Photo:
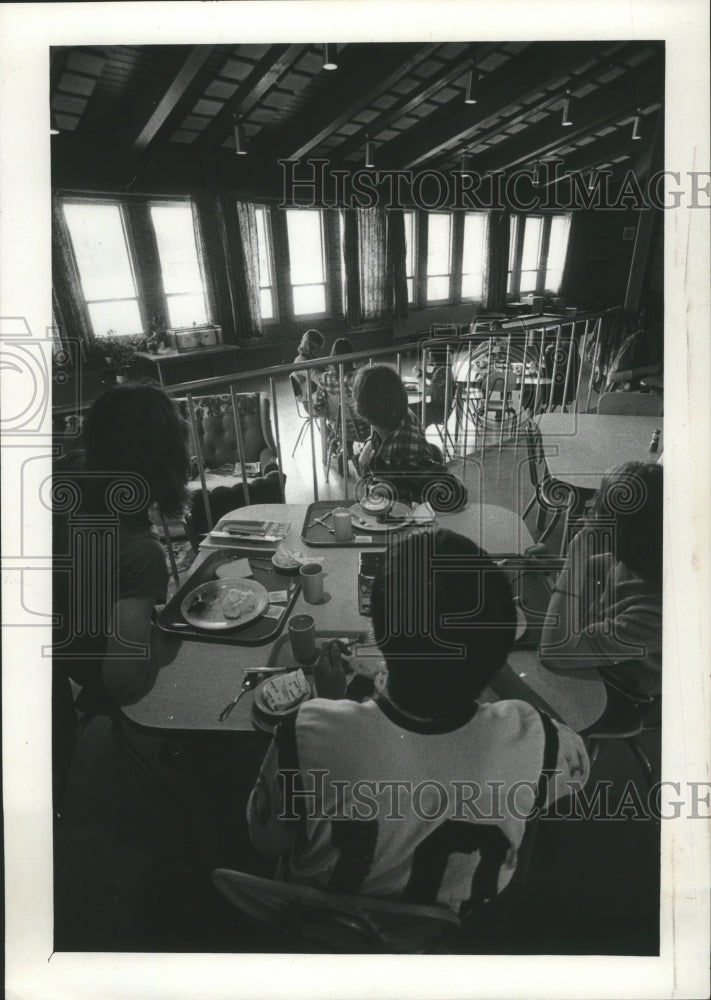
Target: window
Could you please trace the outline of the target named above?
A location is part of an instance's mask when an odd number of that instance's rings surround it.
[[[408,294],[408,303],[412,304],[414,300],[415,258],[415,214],[411,211],[404,212],[405,244],[406,274]]]
[[[64,213],[72,243],[82,289],[93,331],[96,336],[104,336],[110,333],[118,335],[134,335],[144,332],[122,210],[120,205],[115,203],[92,204],[87,202],[69,202],[64,204]]]
[[[520,216],[511,218],[510,235],[508,294],[516,299],[519,295],[551,293],[558,294],[561,285],[567,251],[570,223],[570,216]]]
[[[267,209],[263,206],[257,206],[255,210],[257,230],[260,298],[261,319],[270,320],[275,318],[274,282],[270,234],[268,222]]]
[[[150,211],[156,236],[164,290],[167,302],[169,325],[174,328],[189,327],[193,325],[203,325],[208,321],[203,283],[198,258],[191,204],[162,204],[151,206]]]
[[[294,315],[320,314],[326,312],[326,290],[324,256],[324,248],[321,213],[317,210],[287,209],[286,216]]]
[[[482,299],[483,291],[487,244],[487,215],[480,213],[466,213],[464,223],[462,262],[461,296],[466,299]]]
[[[427,302],[448,300],[450,294],[451,256],[451,216],[443,213],[430,213],[428,217],[427,276]]]

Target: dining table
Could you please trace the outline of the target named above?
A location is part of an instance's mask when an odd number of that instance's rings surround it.
[[[152,685],[136,701],[121,708],[126,719],[140,729],[159,734],[230,732],[261,735],[253,720],[254,691],[246,691],[226,718],[220,719],[221,711],[236,697],[246,673],[269,669],[295,668],[285,621],[282,630],[268,644],[247,646],[209,640],[199,640],[153,626],[152,659],[155,670]],[[542,667],[534,650],[513,650],[506,666],[498,675],[506,697],[523,697],[580,731],[601,716],[606,702],[604,684],[594,678],[583,681],[549,672]],[[301,590],[288,612],[289,616],[308,614],[314,618],[317,643],[340,637],[354,643],[373,628],[370,619],[359,611],[358,594],[359,546],[329,546],[308,551],[323,564],[324,580],[323,598],[319,604],[307,603]],[[472,504],[456,514],[436,514],[436,522],[487,544],[491,556],[517,549],[522,552],[530,541],[521,534],[507,535],[521,519],[514,513]],[[263,504],[240,508],[236,513],[242,520],[277,521],[289,524],[284,546],[305,548],[299,534],[308,508],[303,504]],[[214,549],[202,548],[189,572],[194,577],[202,564],[214,554]],[[482,700],[497,700],[496,680]],[[254,542],[254,547],[263,556],[264,544]]]
[[[598,489],[605,473],[627,461],[656,461],[663,448],[661,435],[657,452],[650,455],[650,445],[654,432],[663,430],[663,419],[658,416],[614,415],[566,412],[552,412],[539,415],[536,419],[541,432],[546,461],[552,478],[579,489],[593,491]]]

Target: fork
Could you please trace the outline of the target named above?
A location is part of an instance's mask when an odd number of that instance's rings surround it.
[[[220,713],[218,717],[218,721],[225,721],[237,703],[244,694],[256,686],[260,679],[260,672],[256,671],[246,673],[243,679],[241,687],[237,695]]]

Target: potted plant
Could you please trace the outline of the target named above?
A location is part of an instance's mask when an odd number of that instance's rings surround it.
[[[84,347],[84,360],[102,372],[103,383],[108,385],[125,381],[128,376],[129,370],[135,361],[138,345],[135,338],[117,336],[113,330],[109,330],[106,336],[97,337]]]

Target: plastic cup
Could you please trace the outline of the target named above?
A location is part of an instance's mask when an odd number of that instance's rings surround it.
[[[297,615],[290,619],[288,625],[288,631],[292,652],[297,662],[307,664],[313,661],[317,652],[315,637],[315,621],[310,615]]]
[[[300,575],[304,599],[307,603],[314,604],[318,604],[322,602],[323,596],[323,567],[317,563],[308,563],[300,567]]]
[[[332,515],[335,533],[335,541],[341,543],[346,543],[351,541],[354,537],[350,510],[346,508],[337,508],[332,511]]]

